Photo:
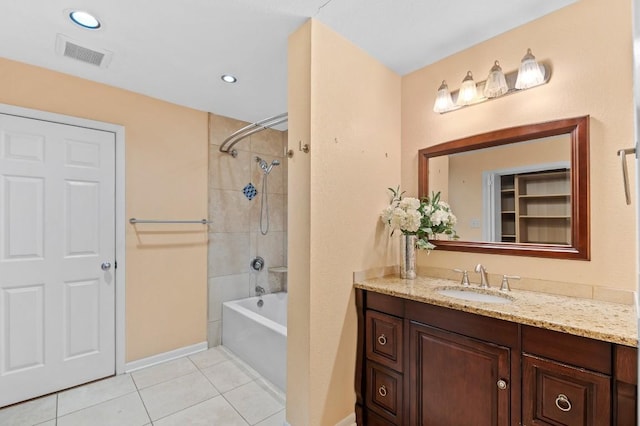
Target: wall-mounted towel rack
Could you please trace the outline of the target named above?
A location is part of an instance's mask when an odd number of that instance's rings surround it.
[[[636,154],[636,147],[633,148],[621,149],[616,153],[621,157],[621,161],[623,180],[625,194],[626,204],[629,205],[631,204],[631,197],[629,185],[629,181],[627,168],[626,157],[627,155]]]
[[[144,219],[130,218],[128,223],[135,224],[142,223],[165,224],[209,224],[213,222],[206,219],[196,220],[154,220]]]

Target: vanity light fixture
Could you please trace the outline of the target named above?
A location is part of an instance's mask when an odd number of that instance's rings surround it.
[[[473,78],[471,71],[468,71],[465,77],[462,82],[458,95],[457,101],[457,105],[462,106],[469,105],[475,101],[477,96],[477,89],[476,84]]]
[[[235,76],[228,74],[223,74],[221,77],[222,80],[227,83],[235,83],[237,82],[237,78]]]
[[[537,86],[543,83],[545,75],[545,69],[539,65],[531,51],[531,49],[527,49],[527,53],[522,59],[519,69],[517,79],[515,85],[515,89],[525,89]]]
[[[456,108],[456,106],[453,102],[452,98],[445,80],[443,80],[438,90],[435,103],[433,108],[434,112],[441,113],[446,112],[452,110]]]
[[[527,54],[522,58],[519,70],[504,73],[497,59],[489,72],[487,79],[476,84],[473,79],[472,71],[468,71],[459,90],[450,92],[444,80],[438,89],[433,108],[434,112],[442,114],[497,98],[515,93],[547,83],[550,78],[550,65],[537,62],[530,49],[527,49]]]
[[[485,84],[484,91],[484,96],[488,98],[493,98],[498,97],[508,92],[509,89],[506,80],[505,76],[500,66],[498,61],[496,60],[493,66],[490,71]]]
[[[84,11],[78,10],[74,10],[69,13],[69,19],[75,24],[83,28],[93,30],[99,29],[101,27],[101,23],[96,17],[89,13]]]

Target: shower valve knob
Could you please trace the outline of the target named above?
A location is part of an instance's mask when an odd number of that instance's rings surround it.
[[[264,260],[262,257],[258,256],[252,260],[250,265],[253,270],[256,271],[260,271],[263,269],[264,265]]]

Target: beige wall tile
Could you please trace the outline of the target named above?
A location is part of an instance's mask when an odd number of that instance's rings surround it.
[[[209,321],[208,324],[208,347],[210,348],[221,345],[222,331],[222,321]]]
[[[250,136],[250,150],[255,153],[279,157],[283,156],[283,145],[282,132],[274,129],[268,129],[254,134]]]
[[[267,194],[269,226],[268,232],[281,232],[285,230],[285,223],[286,219],[284,211],[284,206],[286,203],[286,196],[282,194]],[[261,228],[266,230],[267,221],[266,223],[266,204],[263,219],[263,228],[260,227],[260,220],[262,212],[262,194],[260,194],[252,201],[251,211],[250,230],[260,232]]]
[[[244,273],[248,271],[250,259],[249,253],[250,247],[249,233],[213,233],[209,234],[209,276],[214,277]]]
[[[212,277],[208,279],[209,303],[208,318],[210,322],[222,320],[222,303],[227,301],[250,297],[250,275],[248,272],[243,274],[223,276],[224,277]]]
[[[249,123],[231,118],[214,114],[209,114],[209,142],[213,145],[221,145],[225,139],[238,130],[248,125]],[[234,147],[239,150],[249,151],[249,140],[243,140]]]
[[[250,201],[246,197],[241,191],[235,191],[214,189],[210,189],[209,202],[209,217],[212,222],[209,226],[210,232],[249,232],[251,221],[251,213],[252,205],[255,204],[255,199]]]
[[[243,151],[239,152],[236,158],[224,153],[220,153],[217,146],[210,146],[209,153],[209,188],[233,190],[241,191],[252,179],[251,171],[252,163],[252,157],[251,153]]]

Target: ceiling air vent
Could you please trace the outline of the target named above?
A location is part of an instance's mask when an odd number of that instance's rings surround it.
[[[88,47],[61,34],[58,34],[56,40],[56,53],[60,55],[103,68],[106,68],[111,60],[112,56],[112,52],[102,49],[96,49]]]

